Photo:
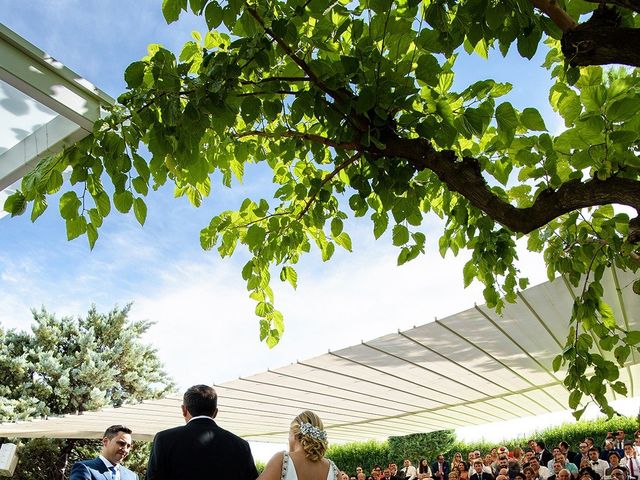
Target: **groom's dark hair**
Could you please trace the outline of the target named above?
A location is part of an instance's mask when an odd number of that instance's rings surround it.
[[[108,427],[104,433],[103,438],[113,439],[119,432],[122,432],[130,435],[132,434],[132,430],[127,427],[123,425],[113,425],[109,427]]]
[[[212,387],[205,385],[196,385],[191,387],[184,393],[183,400],[184,405],[192,417],[205,415],[212,417],[217,407],[217,395],[215,391]]]

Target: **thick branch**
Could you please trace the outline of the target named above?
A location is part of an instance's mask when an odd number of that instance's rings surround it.
[[[640,29],[624,28],[615,26],[592,24],[587,22],[572,30],[566,31],[562,38],[562,50],[564,55],[571,64],[575,66],[602,65],[615,63],[638,67],[640,63]]]
[[[253,136],[276,139],[284,137],[289,138],[295,138],[322,144],[331,147],[342,150],[355,150],[359,145],[355,143],[347,142],[337,142],[329,138],[314,134],[307,133],[289,130],[282,132],[269,132],[256,130],[237,133],[236,138],[241,138],[249,136]]]
[[[595,3],[602,4],[602,3],[615,5],[619,7],[624,8],[640,13],[640,0],[584,0],[591,3]]]
[[[528,233],[543,226],[560,215],[582,208],[610,204],[620,204],[634,207],[640,214],[640,181],[616,177],[611,177],[605,180],[592,179],[586,182],[575,180],[566,183],[556,190],[548,189],[539,194],[532,206],[527,208],[518,208],[503,200],[493,193],[482,175],[480,165],[476,159],[468,157],[461,159],[451,150],[436,151],[426,139],[406,139],[396,137],[385,140],[387,149],[382,154],[409,159],[417,170],[431,169],[449,189],[462,195],[474,206],[496,221],[515,232]]]
[[[566,11],[559,7],[556,0],[529,0],[532,5],[540,10],[544,13],[564,32],[576,27],[577,23],[570,17]]]

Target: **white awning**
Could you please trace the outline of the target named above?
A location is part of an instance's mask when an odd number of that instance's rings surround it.
[[[302,409],[310,409],[320,414],[331,440],[356,441],[481,424],[567,410],[568,393],[562,384],[563,372],[554,373],[551,366],[553,358],[560,352],[565,341],[575,291],[566,281],[559,279],[526,289],[515,304],[507,306],[502,317],[483,305],[409,330],[391,334],[283,367],[214,386],[219,394],[219,424],[251,441],[286,442],[290,422]],[[121,422],[132,428],[136,439],[150,439],[157,431],[181,424],[179,396],[114,409],[35,421],[0,424],[0,436],[39,437],[98,438],[107,426]],[[640,297],[632,292],[633,275],[612,270],[605,273],[605,297],[625,329],[640,329]],[[629,388],[629,396],[640,396],[636,383],[639,376],[638,355],[635,351],[619,375]]]
[[[57,153],[88,135],[92,131],[94,122],[102,116],[102,107],[115,103],[112,98],[50,56],[4,26],[0,23],[0,208],[4,203],[6,197],[14,191],[19,180],[36,166],[41,159]]]

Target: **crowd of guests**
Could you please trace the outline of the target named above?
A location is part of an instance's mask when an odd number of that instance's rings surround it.
[[[568,443],[562,440],[557,446],[547,447],[542,440],[530,440],[526,448],[515,448],[511,451],[505,446],[496,447],[484,455],[478,450],[469,452],[464,459],[462,453],[457,452],[448,460],[441,454],[435,460],[421,459],[414,465],[410,459],[405,459],[401,465],[393,463],[386,466],[376,465],[368,469],[358,466],[354,474],[341,472],[342,480],[538,480],[640,480],[640,430],[635,432],[634,439],[628,439],[623,429],[615,432],[609,432],[602,444],[596,445],[593,438],[587,437],[577,445],[577,451],[572,451]]]

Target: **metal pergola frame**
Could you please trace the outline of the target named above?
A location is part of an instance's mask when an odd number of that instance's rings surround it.
[[[382,440],[390,436],[485,424],[567,410],[569,393],[563,383],[564,371],[554,372],[551,365],[554,357],[560,352],[570,326],[568,322],[576,290],[562,278],[525,289],[516,303],[506,305],[502,316],[482,304],[447,317],[276,369],[216,385],[219,398],[219,424],[250,440],[286,443],[290,422],[301,410],[310,409],[318,413],[323,420],[330,439],[340,441]],[[106,426],[123,422],[134,430],[134,438],[150,440],[157,431],[184,423],[180,413],[181,397],[173,396],[139,404],[49,419],[0,424],[0,436],[17,437],[99,438]],[[603,276],[604,298],[621,321],[624,329],[640,329],[640,297],[632,292],[633,274],[612,268]],[[639,356],[634,352],[620,372],[620,379],[628,385],[630,398],[640,395],[637,379],[640,372]],[[603,352],[605,358],[615,360],[610,352]],[[620,398],[613,393],[608,398],[615,401]]]
[[[114,99],[2,24],[0,24],[0,79],[41,104],[47,107],[57,114],[51,121],[41,126],[6,151],[0,154],[0,192],[9,188],[35,167],[40,160],[57,153],[90,134],[94,124],[104,113],[103,107],[114,104]]]

